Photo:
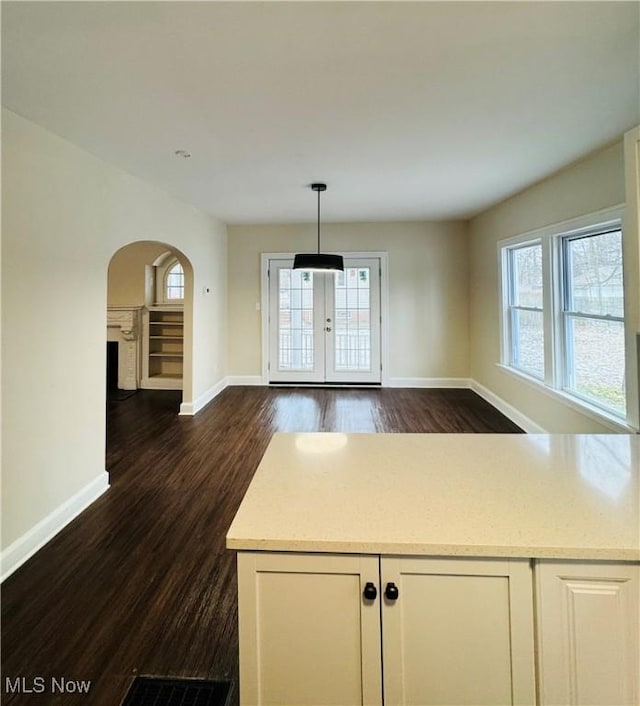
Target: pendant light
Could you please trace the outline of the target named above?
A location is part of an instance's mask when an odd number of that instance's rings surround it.
[[[310,188],[318,193],[317,244],[317,253],[308,253],[296,254],[294,260],[293,269],[324,272],[344,272],[343,256],[332,254],[325,254],[320,252],[320,193],[328,188],[325,183],[313,183]]]

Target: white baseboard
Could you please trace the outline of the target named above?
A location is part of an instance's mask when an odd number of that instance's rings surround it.
[[[471,389],[528,433],[547,433],[545,430],[508,403],[484,386],[472,379],[466,378],[429,378],[397,377],[388,379],[388,387],[399,388],[452,388]],[[252,376],[228,376],[224,378],[202,395],[193,403],[182,403],[180,407],[180,415],[194,415],[219,394],[228,386],[262,386],[264,383],[261,376],[256,375]]]
[[[181,403],[179,414],[186,416],[191,416],[195,414],[208,404],[211,400],[223,391],[228,385],[226,376],[215,384],[191,403]]]
[[[388,379],[388,386],[396,388],[470,388],[470,380],[467,378],[423,378],[397,377]]]
[[[469,386],[471,389],[497,409],[525,431],[531,434],[546,434],[548,432],[523,414],[514,407],[476,381],[472,379]]]
[[[204,393],[197,398],[193,403],[181,403],[179,414],[185,416],[190,416],[194,415],[203,408],[225,389],[229,386],[250,386],[263,385],[262,377],[258,375],[254,376],[226,376]]]
[[[1,582],[7,578],[91,504],[109,488],[109,474],[105,471],[71,497],[5,549],[0,556],[1,569]]]
[[[481,384],[472,379],[466,378],[399,378],[389,378],[388,387],[425,388],[467,388],[475,392],[528,433],[548,433],[544,429],[527,417],[514,407],[499,397]]]

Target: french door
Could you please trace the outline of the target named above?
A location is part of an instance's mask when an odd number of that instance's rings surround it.
[[[343,273],[321,273],[303,270],[293,270],[293,259],[269,259],[269,382],[330,383],[381,383],[380,326],[380,258],[345,259],[345,268]]]

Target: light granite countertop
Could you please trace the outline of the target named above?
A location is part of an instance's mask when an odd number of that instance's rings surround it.
[[[639,561],[640,557],[640,437],[627,435],[411,434],[283,433],[274,435],[229,530],[226,546],[239,550],[392,554],[410,555],[585,559]]]

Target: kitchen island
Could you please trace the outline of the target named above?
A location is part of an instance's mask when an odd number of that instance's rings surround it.
[[[639,478],[640,442],[637,436],[596,435],[344,434],[275,434],[228,532],[227,547],[238,550],[241,693],[242,704],[383,704],[425,704],[587,703],[636,704],[638,695],[638,579],[640,560]]]

